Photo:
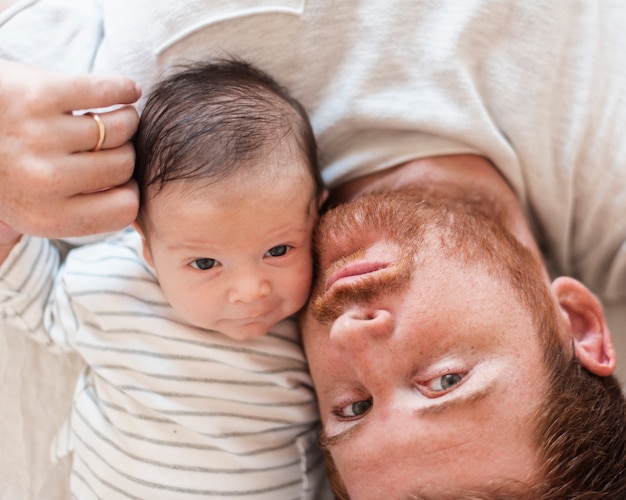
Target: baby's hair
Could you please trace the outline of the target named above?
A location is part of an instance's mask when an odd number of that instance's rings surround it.
[[[142,114],[135,141],[137,155],[134,176],[138,183],[141,195],[141,207],[145,205],[147,189],[151,187],[151,196],[158,193],[168,182],[193,180],[216,181],[228,177],[242,168],[250,168],[256,163],[250,160],[266,157],[284,141],[293,141],[316,184],[317,196],[321,197],[324,187],[319,173],[316,141],[307,115],[301,104],[267,74],[244,61],[233,59],[222,59],[216,61],[179,67],[179,71],[158,83],[150,95]]]

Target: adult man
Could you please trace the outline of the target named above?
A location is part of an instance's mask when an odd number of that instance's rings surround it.
[[[319,271],[303,324],[304,343],[319,401],[324,428],[322,437],[334,487],[339,498],[459,498],[490,494],[495,498],[577,498],[583,494],[616,499],[626,495],[626,403],[617,383],[609,376],[615,368],[615,353],[600,304],[582,284],[570,278],[559,278],[550,285],[544,265],[513,192],[487,161],[479,157],[453,156],[409,163],[371,179],[348,184],[342,193],[352,199],[325,214],[318,230]]]
[[[184,59],[203,59],[227,52],[253,61],[293,91],[310,112],[322,152],[325,178],[333,187],[380,172],[416,159],[470,152],[490,159],[514,190],[554,272],[579,277],[606,301],[623,306],[626,277],[624,174],[626,151],[622,138],[626,117],[622,94],[626,79],[622,59],[626,46],[626,16],[622,2],[520,1],[432,2],[363,0],[330,4],[322,1],[212,2],[189,0],[183,2],[125,1],[107,0],[100,11],[97,2],[81,2],[81,19],[63,16],[63,1],[40,0],[12,16],[0,30],[0,47],[5,56],[72,69],[129,74],[147,90],[164,71]],[[94,36],[81,38],[88,64],[77,68],[51,40],[50,28],[60,24],[81,36],[90,29]],[[24,30],[42,12],[56,21],[24,38]],[[428,170],[421,180],[426,185],[453,167],[450,163],[443,168]],[[401,176],[387,186],[394,189],[406,183]],[[610,231],[598,225],[598,221],[610,221]],[[471,168],[464,161],[453,172]]]

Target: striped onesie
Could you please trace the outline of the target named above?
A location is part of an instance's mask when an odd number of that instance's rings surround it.
[[[70,417],[54,443],[53,456],[73,453],[72,494],[77,499],[184,499],[215,498],[267,500],[318,498],[325,471],[317,444],[318,413],[312,385],[294,320],[284,320],[263,337],[240,342],[219,333],[186,325],[164,299],[152,268],[142,258],[141,239],[134,230],[127,230],[103,241],[73,249],[59,268],[59,251],[48,240],[24,236],[0,269],[0,320],[59,350],[79,352],[87,367],[77,383]]]

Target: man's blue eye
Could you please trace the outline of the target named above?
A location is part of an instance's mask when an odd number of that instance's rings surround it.
[[[366,400],[364,401],[360,401],[356,402],[351,405],[351,411],[355,416],[359,416],[365,413],[370,409],[372,404],[370,400]]]
[[[218,263],[215,259],[207,258],[200,258],[202,259],[197,259],[191,263],[191,267],[198,270],[208,270],[216,266]]]
[[[291,248],[287,245],[280,245],[272,248],[265,254],[268,256],[273,257],[277,257],[285,255],[289,250]]]
[[[340,418],[347,419],[352,419],[363,415],[369,411],[373,404],[372,400],[368,399],[354,402],[338,410],[337,413]]]
[[[436,393],[443,393],[453,388],[462,382],[465,374],[461,373],[448,373],[441,376],[432,379],[427,381],[423,384],[427,389]]]
[[[453,373],[445,375],[441,378],[440,384],[443,390],[448,389],[456,385],[460,382],[462,378],[461,374]]]

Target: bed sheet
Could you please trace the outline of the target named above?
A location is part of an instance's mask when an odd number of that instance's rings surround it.
[[[67,500],[71,498],[68,487],[70,464],[70,457],[53,464],[50,459],[50,443],[69,411],[75,382],[82,365],[79,358],[69,355],[55,355],[40,345],[13,332],[2,330],[0,334],[0,430],[0,500]]]

